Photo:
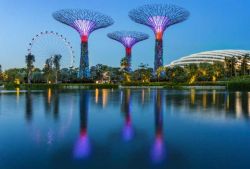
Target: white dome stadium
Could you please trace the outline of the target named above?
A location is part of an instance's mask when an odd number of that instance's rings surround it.
[[[195,54],[183,57],[170,63],[171,64],[166,66],[184,66],[189,64],[193,64],[208,63],[212,64],[215,62],[224,62],[226,56],[227,57],[241,57],[245,55],[246,54],[250,54],[250,51],[246,50],[217,50],[213,51],[208,51]]]

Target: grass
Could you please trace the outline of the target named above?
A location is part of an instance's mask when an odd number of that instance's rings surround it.
[[[228,81],[227,86],[228,90],[232,90],[234,91],[238,90],[243,91],[250,91],[250,76],[243,76],[239,77],[236,77],[232,78]]]

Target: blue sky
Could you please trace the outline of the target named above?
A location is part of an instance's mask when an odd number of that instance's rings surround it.
[[[71,42],[76,53],[76,62],[78,67],[80,48],[80,39],[78,33],[74,30],[54,20],[51,15],[54,11],[65,8],[79,8],[96,10],[111,16],[115,21],[114,25],[105,29],[98,30],[92,33],[89,43],[90,65],[94,65],[98,63],[106,64],[112,66],[119,66],[120,60],[124,55],[124,50],[122,45],[107,38],[106,34],[113,31],[120,30],[131,30],[140,31],[150,34],[150,39],[136,45],[133,50],[133,55],[132,62],[134,69],[142,62],[153,66],[154,50],[154,37],[153,33],[148,27],[134,23],[128,17],[128,11],[136,7],[149,3],[172,3],[183,7],[189,10],[191,14],[190,18],[186,21],[180,24],[171,27],[165,32],[164,39],[164,65],[185,55],[207,50],[224,49],[250,49],[250,12],[249,10],[250,0],[188,0],[129,0],[21,0],[0,0],[0,18],[1,22],[0,39],[0,62],[4,69],[12,67],[25,67],[24,57],[27,53],[27,47],[33,36],[41,31],[48,30],[54,30],[64,35]]]

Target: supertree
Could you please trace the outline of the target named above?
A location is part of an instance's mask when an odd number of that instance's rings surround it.
[[[114,22],[112,18],[101,13],[89,10],[83,9],[63,9],[65,10],[60,10],[54,13],[53,12],[53,16],[56,20],[73,28],[80,34],[81,38],[81,53],[79,71],[79,78],[89,78],[90,76],[89,68],[88,39],[91,33],[96,30],[99,29],[107,27],[113,24]]]
[[[132,47],[137,43],[144,40],[148,39],[150,37],[147,34],[139,32],[133,31],[117,31],[108,34],[108,37],[121,43],[124,45],[126,52],[126,58],[128,62],[126,69],[127,71],[131,71],[131,59]]]
[[[156,42],[155,47],[155,53],[154,70],[156,71],[159,67],[163,66],[163,42],[162,38],[165,30],[172,25],[185,21],[189,16],[189,12],[183,8],[180,7],[175,5],[169,4],[148,4],[150,5],[145,5],[138,8],[134,9],[129,12],[129,17],[134,21],[140,24],[142,24],[148,26],[154,31],[155,35]]]

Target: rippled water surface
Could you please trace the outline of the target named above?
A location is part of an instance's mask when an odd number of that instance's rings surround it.
[[[189,90],[185,91],[142,89],[135,90],[126,89],[122,90],[107,90],[57,91],[49,90],[42,92],[0,92],[0,169],[75,169],[96,169],[104,168],[111,169],[145,169],[149,168],[178,169],[250,169],[250,92],[230,92],[213,90],[204,91]]]

